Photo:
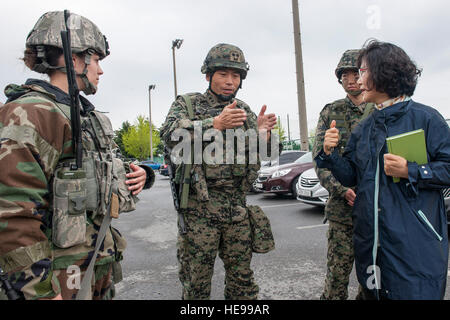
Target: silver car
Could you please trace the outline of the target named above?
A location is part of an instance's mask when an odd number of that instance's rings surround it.
[[[297,200],[301,201],[308,204],[319,206],[325,206],[329,198],[329,194],[327,190],[323,187],[321,185],[314,168],[311,168],[302,173],[297,183],[296,189],[297,191]]]

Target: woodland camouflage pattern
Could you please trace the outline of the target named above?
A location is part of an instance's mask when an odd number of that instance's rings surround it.
[[[55,100],[55,94],[62,94],[60,90],[41,80],[29,80],[25,86],[10,85],[4,90],[7,96],[14,99],[0,108],[0,168],[7,168],[0,176],[0,264],[9,277],[16,290],[22,292],[27,300],[55,296],[62,291],[65,295],[66,284],[57,280],[62,271],[72,265],[77,265],[85,269],[93,253],[97,235],[107,207],[109,189],[115,186],[123,189],[125,170],[121,161],[114,156],[112,137],[112,128],[104,115],[96,111],[86,99],[82,99],[84,110],[81,119],[83,131],[83,168],[86,173],[87,199],[78,204],[74,201],[61,206],[62,210],[74,213],[81,221],[72,221],[77,226],[85,226],[85,239],[77,239],[80,243],[64,249],[56,245],[54,227],[59,213],[53,213],[54,202],[50,192],[56,168],[72,157],[72,136],[69,117],[69,106],[60,101]],[[127,243],[117,230],[110,228],[101,247],[96,263],[96,269],[122,259],[122,253]],[[120,192],[120,212],[134,210],[136,199],[126,188]],[[66,190],[57,188],[54,198],[66,196]],[[59,238],[61,247],[68,240],[69,234],[61,234]],[[109,295],[106,291],[97,297]],[[117,170],[112,171],[113,161]]]
[[[249,156],[246,154],[246,164],[225,164],[209,165],[205,163],[193,165],[194,180],[191,184],[187,210],[185,214],[187,229],[187,234],[178,238],[178,257],[180,264],[179,276],[183,286],[183,299],[207,299],[210,295],[211,283],[214,261],[217,254],[220,233],[224,238],[219,254],[225,265],[226,275],[225,298],[230,299],[256,299],[259,289],[254,280],[253,272],[250,268],[250,262],[252,257],[251,236],[246,198],[246,194],[256,177],[260,167],[259,158],[257,164],[248,164]],[[232,102],[222,102],[208,90],[205,94],[196,93],[188,94],[191,98],[195,121],[201,121],[203,132],[213,128],[213,118],[221,113],[224,107]],[[180,95],[170,108],[165,122],[161,129],[161,138],[168,147],[173,148],[178,142],[171,141],[171,134],[177,129],[194,130],[194,121],[190,120],[184,99]],[[247,122],[239,129],[257,129],[257,117],[243,101],[236,99],[238,108],[245,110],[247,114]],[[204,142],[203,147],[211,143]],[[248,147],[246,143],[246,153],[248,153]]]

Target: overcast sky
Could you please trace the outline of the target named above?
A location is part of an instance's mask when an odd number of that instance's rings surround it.
[[[237,97],[248,103],[256,114],[264,103],[268,105],[268,111],[281,116],[283,126],[287,127],[287,117],[289,113],[291,138],[299,138],[299,126],[296,81],[294,40],[291,0],[168,0],[164,1],[108,0],[84,1],[49,0],[29,1],[0,1],[0,38],[1,42],[0,59],[0,101],[5,102],[3,88],[10,83],[22,84],[27,78],[46,78],[41,75],[27,70],[19,59],[23,54],[27,35],[43,12],[68,9],[92,20],[107,37],[110,44],[111,55],[102,61],[103,74],[97,95],[88,97],[100,111],[108,111],[115,130],[127,119],[133,124],[139,114],[148,116],[149,110],[148,86],[155,83],[156,89],[152,91],[152,120],[156,126],[160,127],[174,98],[172,52],[172,40],[180,38],[185,40],[176,55],[178,93],[204,92],[208,84],[199,70],[210,47],[222,42],[234,44],[240,47],[250,65],[250,70]],[[345,96],[333,72],[345,49],[360,48],[369,37],[396,44],[403,48],[423,70],[413,99],[436,108],[445,118],[450,118],[449,94],[450,90],[450,2],[443,0],[299,0],[300,17],[308,124],[308,130],[315,129],[319,113],[325,104]]]

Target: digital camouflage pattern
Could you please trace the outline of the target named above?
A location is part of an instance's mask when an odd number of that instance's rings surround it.
[[[225,263],[226,275],[225,297],[231,299],[256,299],[258,291],[250,265],[252,253],[248,212],[246,201],[246,194],[256,177],[260,167],[259,158],[257,164],[248,164],[249,157],[247,153],[245,165],[236,164],[194,164],[192,169],[195,174],[191,185],[188,202],[188,209],[184,215],[187,227],[187,235],[179,236],[178,245],[178,257],[180,265],[179,275],[183,288],[183,298],[188,299],[209,299],[213,264],[220,242],[219,255]],[[205,94],[196,93],[190,94],[194,114],[194,121],[190,119],[184,99],[180,95],[172,105],[160,132],[162,140],[168,147],[173,148],[178,142],[171,141],[171,134],[177,129],[186,129],[193,132],[195,121],[200,121],[203,132],[213,128],[213,118],[219,115],[225,106],[232,102],[222,102],[208,90]],[[243,101],[236,99],[238,108],[244,109],[247,114],[247,121],[240,129],[257,129],[257,117]],[[221,233],[225,241],[219,242]],[[211,142],[204,142],[204,147]],[[248,145],[245,152],[248,153]]]
[[[327,275],[325,279],[324,291],[320,298],[322,300],[346,300],[348,297],[348,292],[349,276],[353,268],[354,256],[352,236],[353,236],[353,228],[351,225],[347,225],[331,221],[329,221],[329,227],[327,233],[328,244],[327,255]]]
[[[327,272],[324,291],[321,298],[329,300],[334,299],[347,299],[348,295],[348,283],[354,260],[352,233],[352,208],[347,202],[345,195],[348,189],[340,184],[328,169],[319,168],[314,164],[315,169],[321,184],[329,192],[330,196],[325,208],[325,215],[329,221],[327,265]],[[323,142],[326,130],[330,129],[331,121],[336,120],[336,127],[339,131],[339,142],[337,147],[338,153],[342,156],[353,129],[358,125],[362,118],[367,116],[374,108],[373,104],[364,103],[359,106],[354,105],[350,99],[347,97],[326,105],[321,111],[316,130],[315,142],[313,148],[313,157],[314,159],[323,148]]]
[[[13,100],[0,108],[0,167],[7,168],[0,177],[0,265],[9,275],[9,279],[17,291],[21,291],[28,300],[55,296],[66,289],[66,284],[58,281],[58,270],[64,270],[74,264],[86,267],[94,251],[97,236],[104,214],[107,214],[108,195],[111,188],[120,188],[120,179],[126,179],[119,172],[118,164],[123,165],[122,161],[116,158],[109,120],[92,106],[86,99],[82,99],[84,110],[81,118],[83,145],[83,169],[86,173],[86,201],[79,201],[77,192],[68,195],[65,191],[77,185],[77,181],[59,183],[58,179],[54,179],[56,169],[69,159],[73,159],[72,148],[72,136],[69,117],[70,113],[67,103],[68,96],[47,82],[40,80],[30,80],[23,86],[10,85],[5,90],[6,95]],[[61,227],[57,223],[59,213],[54,216],[53,209],[55,205],[61,210],[73,213],[73,217],[81,217],[85,225],[85,239],[78,244],[65,248],[57,247],[66,243],[70,237],[66,226],[65,231],[59,235],[53,226]],[[117,230],[110,228],[101,247],[95,265],[105,265],[122,259],[122,253],[127,243]],[[120,191],[120,212],[134,210],[136,199],[126,189]],[[63,187],[55,189],[54,198],[49,191],[56,182]],[[74,224],[81,227],[83,223],[78,222]],[[58,236],[63,243],[57,243]]]
[[[106,39],[97,26],[90,20],[82,16],[72,13],[71,12],[68,21],[68,25],[71,32],[71,48],[74,53],[81,53],[89,49],[93,49],[102,58],[106,57],[109,53]],[[41,16],[29,34],[26,41],[26,46],[33,47],[41,45],[45,45],[57,47],[63,49],[60,31],[67,29],[65,28],[64,11],[56,11],[52,12],[48,12]]]
[[[229,44],[220,43],[210,49],[204,61],[201,71],[204,74],[213,73],[216,69],[223,68],[230,68],[237,69],[241,74],[241,80],[246,79],[247,71],[249,70],[249,66],[245,59],[244,55],[241,49],[233,45]]]
[[[352,69],[356,71],[358,71],[357,61],[360,51],[359,49],[351,49],[346,51],[345,51],[335,70],[335,71],[336,76],[340,82],[340,79],[342,74],[345,70]]]
[[[229,300],[248,299],[256,299],[259,289],[255,282],[253,272],[251,268],[251,260],[252,256],[250,227],[248,218],[234,223],[224,223],[214,219],[199,217],[188,213],[185,217],[188,233],[184,236],[179,235],[177,245],[177,256],[179,263],[179,278],[182,284],[182,299],[191,300],[210,299],[211,281],[213,275],[215,259],[218,253],[224,264],[225,272],[225,288],[224,297]],[[221,243],[220,250],[217,244]]]
[[[249,218],[252,231],[252,248],[253,252],[262,253],[266,253],[276,248],[273,236],[271,229],[270,221],[263,211],[259,206],[253,205],[249,205],[248,210]]]

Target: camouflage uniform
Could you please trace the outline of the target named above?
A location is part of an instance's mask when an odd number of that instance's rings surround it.
[[[111,124],[105,115],[95,110],[88,100],[80,96],[82,106],[81,119],[83,150],[83,168],[86,173],[86,179],[73,179],[73,184],[62,182],[61,176],[68,163],[73,162],[72,134],[70,118],[69,95],[46,81],[30,79],[22,86],[12,85],[6,86],[5,93],[10,100],[0,109],[0,167],[5,169],[0,176],[0,264],[17,292],[21,292],[26,299],[52,298],[61,293],[64,299],[72,299],[78,290],[72,273],[68,274],[68,267],[77,266],[81,272],[85,271],[93,255],[99,229],[107,210],[109,189],[118,187],[119,194],[119,212],[132,211],[137,200],[127,189],[125,173],[129,171],[129,167],[117,158]],[[112,269],[121,259],[127,243],[116,229],[110,226],[95,262],[95,282],[93,286],[93,299],[110,298],[113,294]],[[146,187],[150,186],[149,180]]]
[[[209,299],[211,290],[211,279],[213,274],[215,258],[218,253],[224,264],[226,273],[225,280],[225,299],[256,299],[259,289],[255,282],[251,265],[252,253],[250,229],[246,199],[246,193],[255,179],[260,166],[259,159],[257,164],[249,164],[247,155],[245,164],[216,164],[194,164],[192,169],[196,178],[191,184],[188,202],[188,209],[184,215],[187,228],[187,234],[179,234],[177,246],[178,250],[177,255],[179,263],[179,276],[183,290],[182,295],[183,299]],[[213,118],[219,115],[225,106],[232,102],[219,99],[211,90],[207,90],[204,94],[196,93],[189,94],[194,112],[194,122],[189,117],[185,100],[180,95],[172,105],[161,129],[161,137],[167,146],[173,147],[176,143],[171,140],[171,134],[177,129],[185,129],[193,131],[195,121],[200,121],[203,132],[213,128]],[[252,129],[257,130],[257,117],[243,101],[236,99],[238,108],[244,109],[247,114],[247,120],[244,126],[234,129]],[[218,47],[228,53],[237,51],[235,46],[222,45]],[[218,66],[235,67],[235,64]],[[210,72],[205,68],[201,68],[204,73]],[[246,143],[246,151],[248,154],[248,143]],[[203,142],[204,147],[209,143]],[[240,77],[245,78],[246,73]]]
[[[342,186],[335,178],[328,169],[320,169],[314,166],[322,186],[328,190],[330,197],[325,208],[325,215],[329,222],[329,228],[327,234],[328,243],[327,264],[327,273],[325,281],[324,291],[321,298],[326,300],[339,299],[344,300],[348,298],[348,289],[349,277],[354,263],[353,246],[352,208],[347,202],[345,195],[349,188]],[[340,137],[338,148],[339,154],[342,155],[352,131],[356,127],[366,111],[372,110],[374,105],[364,103],[358,106],[354,105],[347,95],[346,98],[338,100],[326,105],[321,111],[316,130],[315,142],[313,148],[313,159],[323,148],[323,142],[326,130],[330,128],[331,121],[336,119],[336,128],[339,129]],[[341,72],[347,68],[356,69],[357,50],[348,50],[343,56],[336,70],[336,74],[340,83]]]

